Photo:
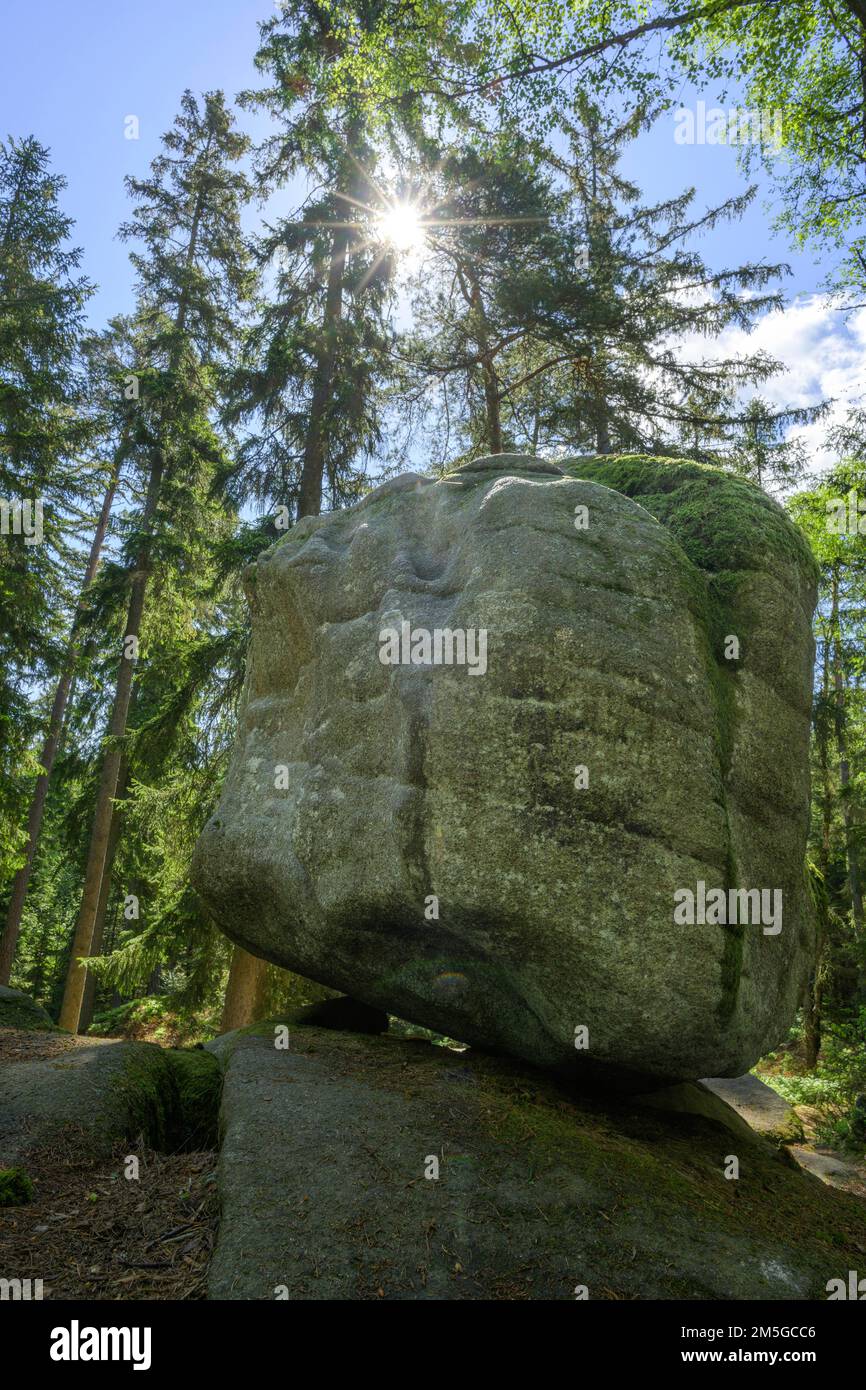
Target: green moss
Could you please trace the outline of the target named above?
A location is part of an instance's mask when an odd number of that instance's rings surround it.
[[[173,1077],[165,1054],[154,1044],[133,1044],[134,1048],[112,1087],[112,1097],[106,1113],[114,1118],[111,1122],[122,1131],[116,1137],[127,1139],[141,1138],[155,1149],[163,1150],[167,1148],[175,1102]]]
[[[216,1058],[202,1049],[165,1050],[153,1044],[129,1044],[133,1050],[122,1070],[113,1082],[108,1103],[105,1108],[105,1119],[114,1139],[141,1140],[158,1151],[172,1153],[216,1148],[222,1071]]]
[[[59,1029],[41,1008],[29,999],[0,1000],[0,1028],[12,1028],[31,1031],[67,1031]]]
[[[173,1110],[170,1123],[169,1142],[172,1151],[194,1151],[218,1148],[218,1121],[222,1079],[222,1073],[216,1057],[202,1049],[181,1050],[177,1049],[166,1053],[173,1082]]]
[[[805,538],[786,512],[758,487],[723,470],[694,462],[666,458],[629,455],[567,460],[561,465],[571,476],[597,482],[637,501],[671,532],[695,566],[716,574],[762,568],[768,552],[785,557],[815,583],[817,576],[816,563]]]
[[[862,1236],[862,1219],[857,1200],[828,1188],[820,1190],[820,1200],[810,1200],[809,1181],[757,1136],[738,1143],[742,1180],[734,1184],[720,1180],[725,1155],[732,1150],[731,1134],[711,1119],[695,1115],[658,1113],[569,1095],[554,1082],[542,1078],[531,1090],[511,1084],[504,1068],[499,1076],[497,1062],[475,1058],[476,1073],[483,1069],[483,1096],[477,1097],[487,1140],[532,1157],[533,1173],[560,1168],[589,1180],[613,1181],[623,1210],[657,1223],[659,1206],[667,1202],[672,1212],[692,1211],[696,1223],[703,1223],[711,1212],[714,1227],[732,1240],[753,1236],[770,1241],[783,1237],[806,1248],[811,1259],[818,1263],[840,1245],[849,1248]],[[823,1285],[816,1285],[815,1296],[824,1297]],[[828,1214],[834,1230],[827,1230]]]
[[[34,1192],[33,1182],[22,1168],[9,1168],[0,1170],[0,1207],[24,1206],[33,1200]]]

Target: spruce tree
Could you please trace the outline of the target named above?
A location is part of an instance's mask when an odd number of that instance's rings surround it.
[[[63,628],[78,563],[74,542],[79,509],[87,504],[92,482],[86,459],[89,424],[80,407],[81,377],[78,351],[84,308],[92,287],[78,272],[82,251],[67,246],[72,223],[58,205],[66,181],[50,170],[48,150],[33,137],[0,143],[0,881],[20,865],[26,839],[23,829],[25,799],[37,769],[31,752],[40,717],[34,692],[55,673],[62,653]]]
[[[84,339],[81,350],[86,372],[86,413],[92,427],[90,446],[95,471],[104,476],[104,491],[94,525],[81,583],[53,695],[39,761],[40,768],[28,811],[25,859],[14,878],[10,902],[0,946],[0,983],[9,983],[27,891],[38,846],[51,776],[58,751],[79,655],[78,643],[79,627],[102,554],[113,505],[125,459],[133,450],[136,419],[130,373],[135,357],[130,323],[117,319],[105,332]]]
[[[213,470],[220,454],[211,419],[215,404],[215,369],[228,355],[237,335],[239,306],[252,288],[247,253],[240,225],[240,209],[248,193],[246,179],[236,165],[247,149],[247,138],[236,131],[221,92],[205,94],[201,104],[186,91],[179,114],[146,178],[126,180],[136,210],[121,235],[137,244],[130,258],[137,272],[139,291],[138,317],[148,338],[148,359],[142,374],[141,404],[146,433],[146,495],[134,535],[129,538],[128,611],[99,782],[82,895],[60,1021],[74,1032],[79,1025],[87,968],[79,962],[91,952],[139,647],[148,585],[155,567],[173,558],[171,528],[176,511],[184,506],[192,481]]]
[[[468,407],[465,445],[581,452],[686,452],[711,462],[733,451],[744,433],[738,392],[761,383],[780,367],[764,353],[723,358],[702,353],[699,344],[733,327],[748,329],[762,313],[781,306],[780,291],[767,286],[787,272],[784,265],[747,264],[724,270],[710,270],[693,245],[701,234],[742,214],[755,192],[750,190],[702,213],[693,213],[694,189],[650,207],[642,204],[638,188],[617,174],[618,155],[641,123],[641,114],[614,124],[593,104],[578,96],[571,116],[560,119],[569,147],[557,154],[507,127],[494,140],[447,154],[433,183],[445,186],[428,234],[430,253],[420,275],[415,301],[422,332],[409,339],[404,353],[414,366],[415,394],[439,384],[446,414],[451,419]],[[815,411],[788,411],[786,423],[814,418]],[[431,295],[430,264],[439,268],[438,293]]]

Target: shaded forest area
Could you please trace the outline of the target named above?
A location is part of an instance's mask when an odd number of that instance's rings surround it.
[[[812,982],[794,1037],[762,1070],[792,1100],[815,1107],[820,1134],[855,1146],[866,1141],[866,929],[863,906],[866,568],[866,412],[856,399],[825,431],[832,467],[817,474],[795,429],[825,419],[828,403],[778,409],[761,392],[782,368],[764,353],[724,357],[712,342],[784,306],[784,264],[707,265],[699,249],[704,233],[742,218],[763,178],[774,190],[780,230],[833,263],[824,289],[843,315],[861,305],[865,289],[866,7],[857,0],[766,5],[731,0],[634,23],[631,5],[500,3],[287,3],[259,28],[258,87],[236,97],[186,91],[147,178],[128,178],[129,215],[117,232],[129,245],[137,308],[95,329],[88,319],[89,284],[64,202],[64,175],[38,138],[9,139],[0,146],[0,897],[0,981],[28,991],[67,1029],[189,1043],[321,990],[235,950],[207,919],[187,879],[192,848],[219,795],[242,689],[249,623],[239,579],[244,565],[300,518],[353,503],[373,484],[407,468],[437,472],[481,453],[516,451],[554,458],[638,453],[694,460],[742,475],[783,497],[820,563],[812,758],[813,791],[809,870],[821,928]],[[692,189],[657,204],[621,173],[622,156],[653,123],[670,117],[683,78],[720,88],[738,81],[751,108],[777,113],[778,143],[745,145],[743,192],[707,209]],[[267,117],[270,132],[254,146],[243,129],[246,112]]]

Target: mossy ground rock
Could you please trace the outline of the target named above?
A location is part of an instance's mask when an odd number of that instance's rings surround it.
[[[56,1031],[56,1026],[44,1008],[23,991],[13,989],[7,986],[0,986],[0,1028],[13,1028],[31,1031],[35,1030]]]
[[[216,1149],[218,1142],[218,1119],[222,1078],[218,1060],[204,1049],[173,1049],[166,1053],[173,1082],[168,1141],[170,1151],[194,1151]]]
[[[199,841],[194,882],[228,936],[254,953],[443,1034],[549,1066],[590,1074],[607,1086],[742,1074],[786,1034],[806,981],[813,915],[804,879],[815,569],[807,548],[782,510],[757,489],[711,470],[651,459],[579,460],[564,471],[537,459],[502,455],[476,461],[437,481],[409,473],[381,486],[354,508],[301,522],[250,569],[253,630],[244,712],[220,807]],[[675,894],[698,885],[782,893],[782,931],[765,934],[760,923],[676,925]],[[429,661],[383,664],[383,632],[487,632],[486,670]],[[575,1049],[575,1030],[586,1028],[588,1047]],[[739,640],[739,656],[725,655],[729,636]],[[588,786],[574,785],[578,767],[588,770]]]
[[[202,1150],[216,1147],[221,1074],[217,1059],[202,1050],[168,1052],[153,1044],[110,1040],[77,1039],[70,1049],[46,1058],[13,1062],[0,1069],[0,1166],[16,1163],[34,1150],[53,1144],[72,1145],[96,1159],[109,1156],[119,1140],[142,1141],[163,1152]]]
[[[592,1298],[823,1299],[827,1281],[857,1267],[866,1234],[866,1206],[785,1165],[770,1145],[699,1116],[660,1113],[623,1101],[610,1106],[586,1100],[532,1068],[508,1061],[383,1037],[338,1034],[289,1021],[289,1049],[276,1049],[273,1022],[235,1036],[226,1048],[219,1175],[222,1218],[209,1284],[213,1299],[570,1299],[581,1284]],[[725,1165],[732,1151],[740,1158],[740,1179],[725,1180]],[[438,1178],[429,1177],[431,1156],[438,1161]]]
[[[165,1143],[170,1109],[171,1077],[164,1052],[152,1044],[81,1039],[74,1048],[44,1059],[10,1063],[0,1071],[0,1164],[13,1163],[34,1149],[57,1142],[79,1145],[95,1157],[109,1155],[119,1139],[134,1139],[141,1135],[157,1148]]]

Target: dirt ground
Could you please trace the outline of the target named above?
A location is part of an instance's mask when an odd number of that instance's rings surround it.
[[[140,1153],[140,1181],[127,1181],[123,1174],[124,1154],[118,1153],[116,1163],[96,1166],[64,1153],[43,1151],[27,1167],[36,1191],[32,1204],[0,1211],[3,1277],[42,1279],[45,1299],[130,1300],[194,1299],[205,1298],[205,1281],[216,1232],[215,1155],[210,1153],[174,1155]]]

